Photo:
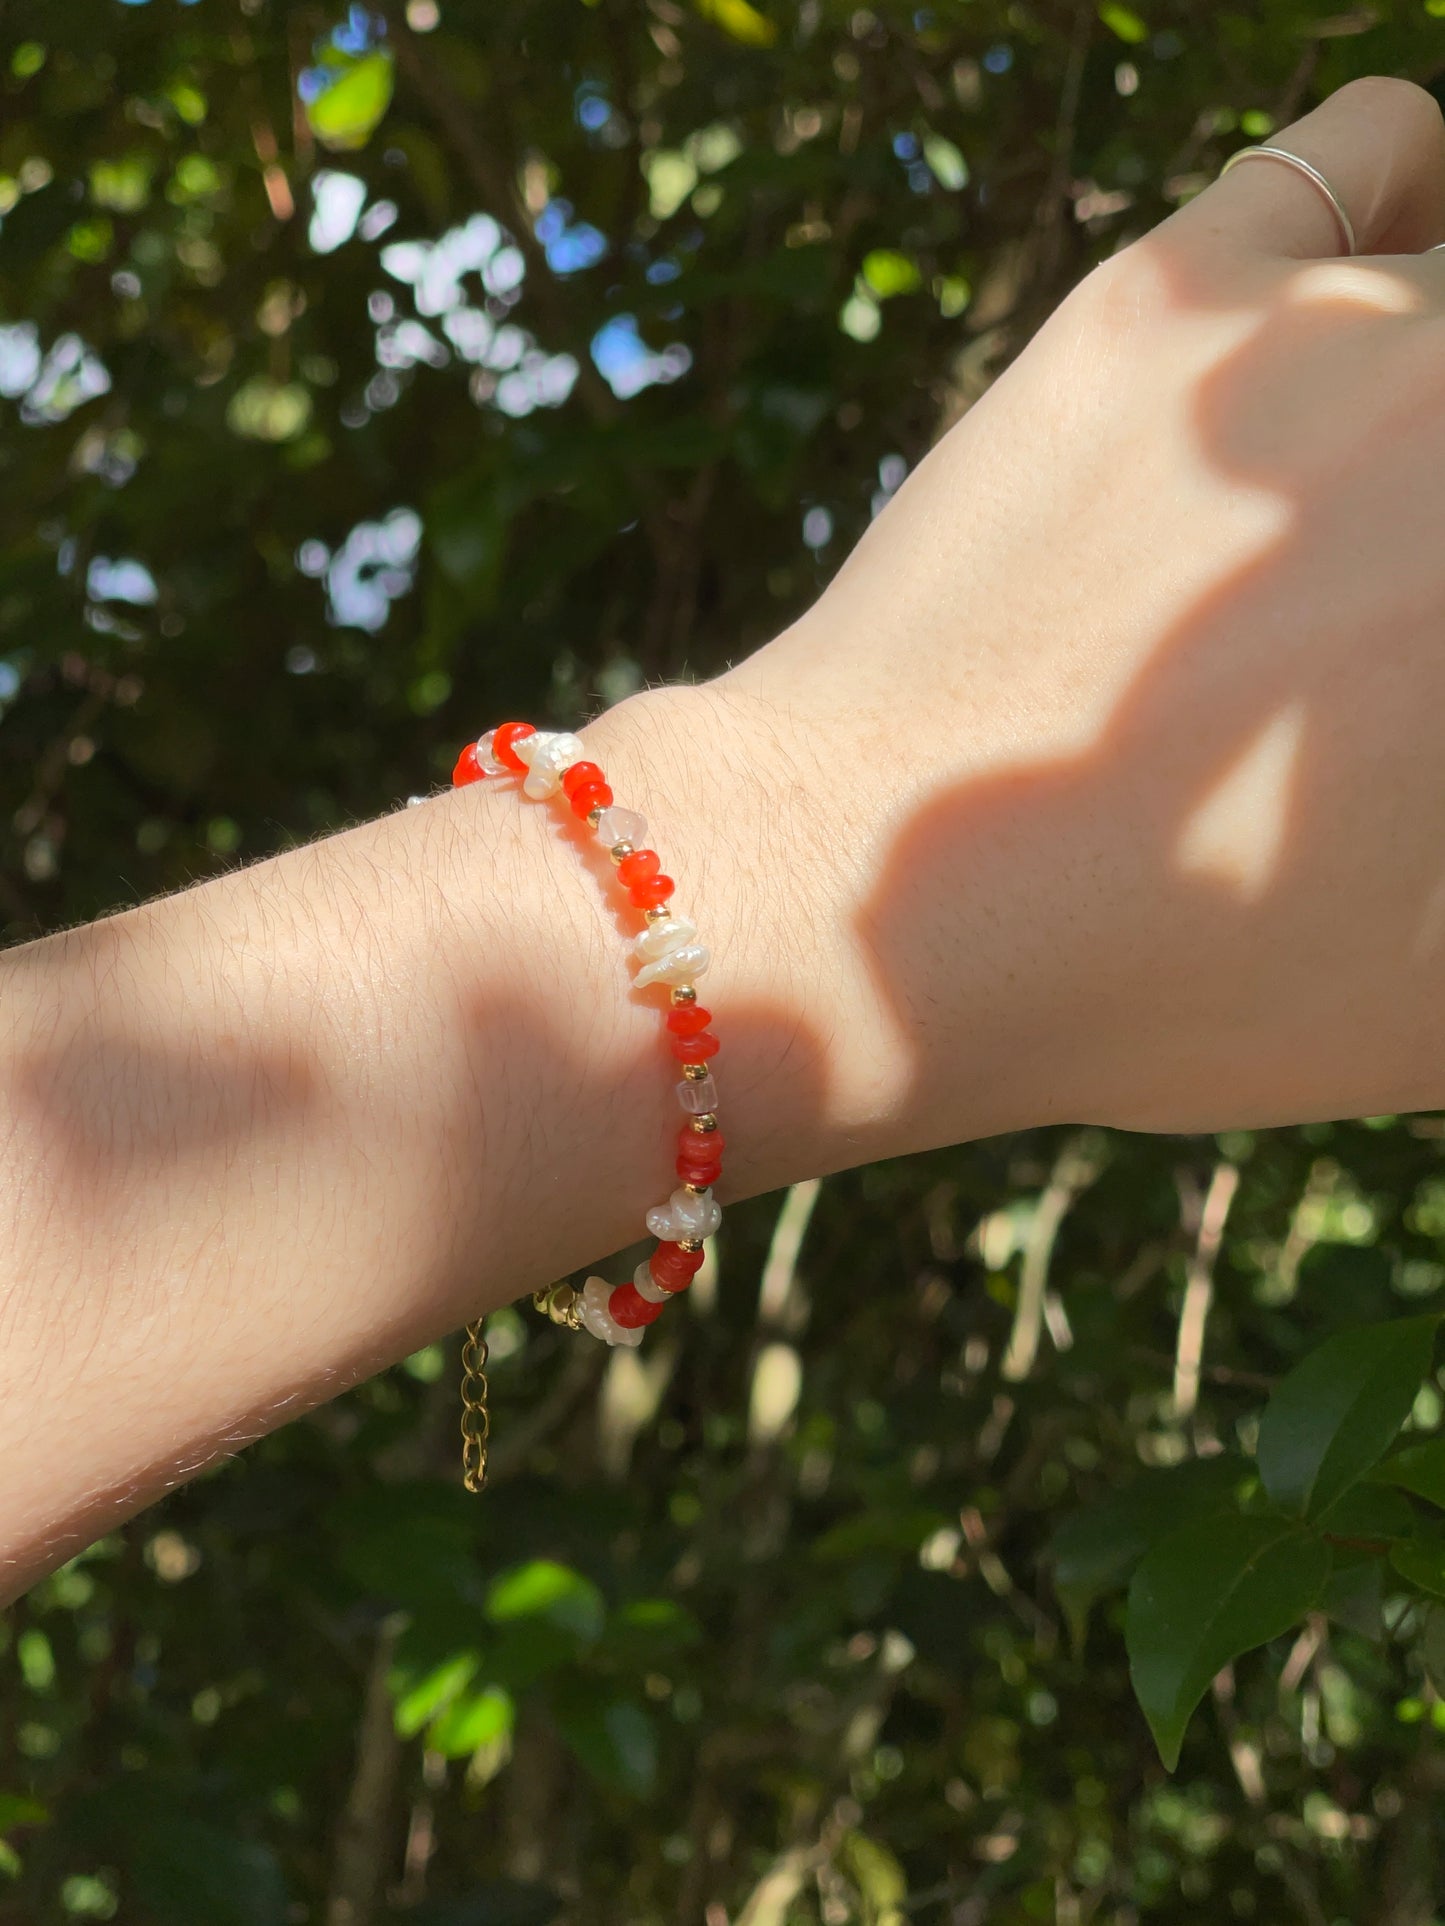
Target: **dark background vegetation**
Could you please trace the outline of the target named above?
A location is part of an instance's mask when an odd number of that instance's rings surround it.
[[[543,1926],[974,1926],[1268,1923],[1428,1926],[1445,1873],[1431,1574],[1312,1597],[1283,1634],[1217,1674],[1170,1777],[1129,1689],[1121,1589],[1133,1558],[1254,1436],[1270,1388],[1332,1332],[1445,1304],[1445,1131],[1435,1119],[1380,1120],[1186,1142],[1053,1129],[866,1170],[739,1208],[686,1316],[639,1353],[607,1356],[510,1311],[494,1318],[495,1489],[479,1503],[457,1489],[453,1355],[434,1347],[184,1489],[41,1585],[0,1624],[0,1920],[181,1926]],[[457,741],[509,711],[569,723],[649,680],[706,675],[774,633],[815,594],[881,501],[1085,270],[1202,186],[1227,153],[1368,70],[1429,77],[1445,49],[1445,0],[1370,4],[892,0],[412,0],[380,14],[268,0],[4,0],[0,22],[0,915],[16,941],[328,831],[446,777]],[[1442,1407],[1428,1379],[1409,1422],[1429,1434]],[[1358,1518],[1332,1545],[1381,1548]]]

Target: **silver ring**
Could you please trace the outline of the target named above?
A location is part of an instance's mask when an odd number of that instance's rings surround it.
[[[1337,221],[1345,246],[1345,255],[1354,256],[1358,251],[1354,227],[1347,210],[1325,176],[1307,160],[1283,148],[1270,145],[1258,145],[1239,150],[1226,161],[1220,171],[1221,180],[1235,165],[1252,158],[1268,159],[1287,164],[1307,178],[1326,199]]]

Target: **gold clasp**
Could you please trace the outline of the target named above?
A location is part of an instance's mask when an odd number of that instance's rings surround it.
[[[575,1331],[581,1327],[577,1306],[577,1292],[570,1283],[564,1281],[534,1292],[532,1300],[535,1308],[553,1323]]]

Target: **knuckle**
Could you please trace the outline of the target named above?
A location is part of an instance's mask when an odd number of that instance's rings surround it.
[[[1332,98],[1344,109],[1396,126],[1406,122],[1414,131],[1438,136],[1445,127],[1440,108],[1431,93],[1411,80],[1391,76],[1376,75],[1358,78],[1343,85]]]
[[[1078,284],[1071,298],[1076,310],[1112,330],[1136,326],[1155,312],[1160,305],[1161,285],[1160,264],[1147,236],[1099,263]]]

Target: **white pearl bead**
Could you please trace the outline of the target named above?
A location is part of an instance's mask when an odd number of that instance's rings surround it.
[[[640,971],[634,980],[635,987],[644,988],[658,982],[664,982],[674,987],[691,984],[697,978],[705,974],[710,964],[710,950],[703,944],[686,944]]]
[[[648,1260],[643,1260],[634,1272],[633,1283],[640,1296],[646,1301],[653,1303],[664,1303],[671,1294],[657,1285],[651,1274]]]
[[[715,1234],[721,1224],[722,1212],[708,1188],[696,1196],[683,1189],[678,1189],[673,1193],[670,1203],[674,1219],[682,1225],[684,1235],[694,1237],[707,1237]]]
[[[553,737],[544,752],[546,762],[560,774],[586,757],[585,746],[577,735],[569,732],[562,732]]]
[[[684,1189],[674,1190],[666,1205],[654,1207],[647,1212],[646,1221],[649,1232],[661,1241],[674,1242],[687,1238],[712,1236],[723,1221],[721,1209],[707,1189],[695,1196]]]
[[[550,732],[534,731],[529,735],[516,737],[512,744],[513,753],[525,767],[530,767],[541,750],[551,738]]]
[[[566,733],[550,734],[540,732],[532,737],[522,739],[517,746],[517,752],[530,767],[522,791],[529,799],[542,800],[554,795],[559,789],[563,772],[583,757],[584,747],[577,735]],[[524,749],[531,752],[523,756]]]
[[[641,1343],[642,1327],[628,1328],[618,1325],[607,1307],[612,1287],[602,1278],[593,1276],[588,1278],[577,1300],[579,1319],[592,1334],[612,1346],[623,1345],[634,1348]]]
[[[668,916],[648,925],[633,941],[632,950],[644,962],[656,961],[692,941],[697,935],[696,925],[685,915],[670,913]]]

